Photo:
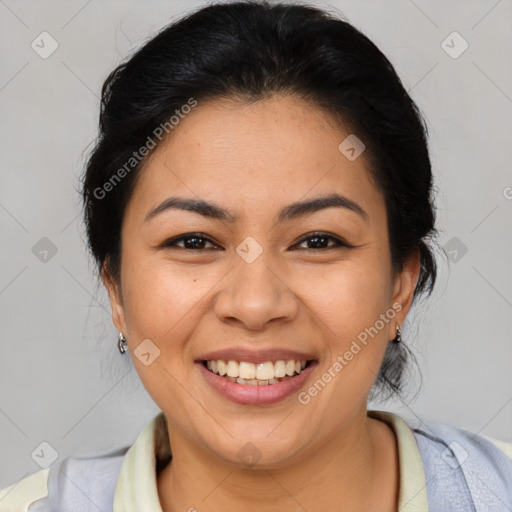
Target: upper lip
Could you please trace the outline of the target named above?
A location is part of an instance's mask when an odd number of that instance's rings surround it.
[[[250,362],[256,364],[271,361],[283,360],[308,361],[317,359],[310,353],[302,352],[280,348],[254,349],[243,347],[233,347],[209,352],[201,356],[196,361],[220,360],[229,361],[241,361]]]

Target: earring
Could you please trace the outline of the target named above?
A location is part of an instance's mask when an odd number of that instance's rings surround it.
[[[401,330],[400,326],[397,321],[396,328],[396,336],[393,342],[398,344],[399,343],[402,341],[401,336]]]
[[[118,341],[118,348],[120,353],[123,354],[127,351],[127,342],[122,332],[119,332]]]

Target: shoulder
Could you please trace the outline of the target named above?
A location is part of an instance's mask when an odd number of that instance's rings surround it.
[[[470,510],[472,506],[479,510],[507,510],[503,505],[512,503],[512,444],[479,435],[447,423],[430,422],[411,428],[415,437],[423,460],[429,499],[452,510]]]
[[[0,511],[5,512],[25,512],[29,505],[40,499],[48,496],[48,489],[47,484],[48,480],[48,476],[50,469],[43,469],[21,479],[9,486],[0,490]]]
[[[498,448],[512,461],[512,442],[507,442],[499,440],[489,436],[484,435],[480,436],[482,437],[490,442]]]
[[[94,502],[102,511],[107,512],[112,506],[115,487],[125,454],[130,446],[124,446],[89,457],[69,457],[55,463],[49,468],[38,471],[21,479],[9,486],[0,490],[0,512],[53,512],[57,510],[88,510],[93,496]]]
[[[435,447],[437,452],[441,448],[443,453],[448,454],[451,450],[456,454],[458,463],[463,464],[464,460],[471,454],[478,458],[487,462],[500,466],[504,464],[506,469],[512,468],[512,443],[495,439],[491,437],[474,433],[462,428],[446,423],[431,422],[417,427],[411,427],[417,440],[423,447],[431,449]]]

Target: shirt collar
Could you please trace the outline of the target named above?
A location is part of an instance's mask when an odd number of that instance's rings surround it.
[[[113,512],[125,512],[129,510],[150,510],[154,512],[162,512],[161,506],[158,496],[156,467],[157,459],[157,446],[164,434],[168,444],[168,435],[166,429],[166,420],[164,415],[161,411],[142,430],[134,443],[126,453],[115,490],[113,506]]]
[[[115,489],[113,512],[124,512],[128,510],[150,510],[154,512],[162,512],[161,505],[158,497],[156,464],[158,460],[171,455],[169,443],[165,415],[160,411],[143,429],[132,446],[127,450]],[[425,475],[421,455],[413,433],[405,421],[398,415],[383,411],[369,410],[368,416],[384,421],[392,427],[395,432],[398,443],[400,479],[399,508],[400,512],[428,512],[428,506]]]
[[[393,429],[397,439],[399,459],[400,480],[399,503],[399,512],[428,512],[427,484],[421,454],[412,430],[401,417],[393,413],[383,411],[369,410],[367,414],[371,417],[382,420],[390,425]]]

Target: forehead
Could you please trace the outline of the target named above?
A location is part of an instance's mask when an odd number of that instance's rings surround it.
[[[271,209],[275,205],[297,201],[308,196],[322,195],[336,191],[356,201],[367,210],[383,206],[381,194],[375,187],[368,170],[364,152],[354,160],[349,160],[340,149],[340,144],[351,135],[350,131],[311,103],[292,96],[281,95],[248,104],[230,100],[214,100],[199,104],[181,119],[164,142],[154,150],[143,169],[134,194],[132,209],[146,210],[170,196],[179,194],[223,203],[231,210]]]

